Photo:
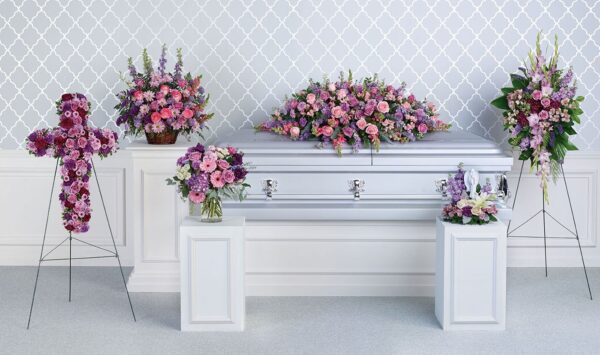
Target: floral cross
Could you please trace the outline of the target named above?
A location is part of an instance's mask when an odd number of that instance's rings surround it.
[[[87,123],[90,104],[84,95],[77,93],[72,94],[63,94],[61,98],[56,104],[59,117],[59,126],[54,128],[46,128],[34,131],[27,138],[26,147],[29,152],[37,157],[48,156],[59,159],[62,182],[62,190],[59,196],[63,210],[62,214],[64,227],[70,232],[77,233],[84,233],[88,231],[91,212],[89,182],[92,172],[92,155],[97,154],[103,158],[115,153],[118,148],[117,141],[117,134],[109,129],[100,129],[88,127]]]

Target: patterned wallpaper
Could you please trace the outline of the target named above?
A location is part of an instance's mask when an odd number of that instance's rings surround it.
[[[536,32],[541,28],[548,37],[558,34],[561,42],[562,64],[572,64],[579,80],[579,94],[587,96],[583,107],[585,113],[576,142],[582,150],[600,150],[600,2],[588,1],[507,0],[503,1],[448,0],[406,1],[313,0],[293,1],[200,1],[160,0],[148,5],[146,1],[99,0],[89,1],[18,1],[0,0],[0,114],[0,148],[20,148],[28,131],[57,124],[53,103],[64,90],[85,92],[93,103],[92,120],[95,125],[115,129],[114,93],[125,87],[119,78],[119,71],[126,72],[126,57],[133,56],[139,65],[141,49],[146,46],[155,59],[159,56],[161,43],[168,43],[170,53],[168,65],[172,66],[176,47],[183,47],[185,70],[204,74],[204,85],[212,97],[208,110],[215,113],[209,136],[225,134],[265,119],[288,93],[305,85],[309,77],[335,76],[342,70],[353,69],[356,77],[377,73],[391,83],[405,81],[418,97],[426,96],[440,105],[443,118],[458,127],[501,142],[504,138],[499,115],[488,103],[508,80],[508,72],[516,70],[533,44]]]

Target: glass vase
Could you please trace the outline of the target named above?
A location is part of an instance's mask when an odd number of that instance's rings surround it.
[[[201,205],[201,212],[200,210],[201,221],[207,223],[217,223],[222,221],[223,212],[222,211],[222,203],[220,198],[216,197],[206,198],[206,199]]]

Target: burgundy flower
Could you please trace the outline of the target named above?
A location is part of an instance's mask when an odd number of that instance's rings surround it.
[[[528,101],[532,113],[537,113],[541,111],[543,107],[540,101],[539,101],[531,99]]]
[[[527,119],[527,117],[524,112],[519,112],[516,117],[519,124],[523,127],[525,127],[529,125],[529,123]]]

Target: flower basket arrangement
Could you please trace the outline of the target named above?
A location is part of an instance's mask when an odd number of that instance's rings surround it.
[[[83,94],[63,94],[60,100],[56,102],[59,126],[55,128],[46,128],[32,132],[26,139],[26,148],[29,153],[38,157],[47,156],[60,159],[60,173],[62,180],[62,190],[58,196],[63,210],[62,215],[64,228],[73,233],[83,233],[88,232],[92,209],[91,207],[89,182],[92,172],[91,158],[95,153],[101,158],[111,155],[118,150],[117,134],[109,129],[102,129],[92,128],[87,125],[88,117],[91,105]]]
[[[208,114],[204,110],[209,98],[201,84],[201,76],[192,77],[190,73],[184,75],[182,71],[183,65],[181,48],[177,50],[177,62],[172,73],[165,72],[166,58],[166,48],[164,45],[156,71],[145,48],[143,52],[143,58],[144,72],[139,73],[129,57],[129,73],[132,81],[124,80],[129,88],[118,93],[119,104],[115,106],[119,113],[117,124],[125,128],[125,133],[134,136],[145,134],[149,144],[174,144],[180,133],[187,136],[195,133],[199,134],[204,127],[204,123],[214,115]]]
[[[449,176],[447,191],[451,198],[451,202],[443,207],[442,212],[442,219],[448,222],[458,224],[468,224],[479,225],[497,221],[496,215],[498,211],[494,203],[496,196],[491,192],[493,187],[488,183],[483,186],[477,183],[473,188],[475,191],[469,191],[465,179],[465,172],[461,164],[458,168],[458,170],[453,176]]]
[[[581,96],[575,96],[576,90],[572,69],[558,69],[558,41],[556,37],[553,56],[547,61],[540,48],[540,34],[537,35],[535,53],[530,52],[529,61],[524,68],[519,68],[522,74],[511,74],[512,87],[501,88],[503,95],[495,99],[492,104],[503,111],[504,123],[504,129],[509,132],[509,144],[520,151],[519,160],[530,160],[532,169],[536,169],[538,177],[540,176],[544,197],[547,201],[548,176],[552,175],[554,179],[558,176],[567,151],[577,149],[575,145],[569,141],[569,136],[577,134],[573,126],[581,122],[579,117],[583,112],[580,108],[580,103],[585,99]]]
[[[178,192],[182,199],[189,199],[191,207],[201,204],[201,210],[202,220],[206,222],[219,222],[222,218],[221,202],[223,197],[234,199],[242,201],[246,198],[246,188],[251,186],[244,182],[248,171],[243,161],[243,153],[232,147],[223,148],[213,146],[205,147],[199,144],[188,149],[185,155],[177,159],[177,171],[174,177],[167,179],[168,185],[176,185]]]
[[[342,73],[338,82],[333,82],[326,78],[321,83],[310,80],[308,88],[295,93],[285,101],[283,108],[276,110],[270,120],[260,124],[256,128],[262,131],[268,131],[287,136],[295,140],[319,140],[321,146],[330,143],[340,156],[342,147],[348,143],[356,152],[359,148],[372,146],[378,149],[382,141],[406,143],[420,139],[429,132],[449,129],[449,125],[442,122],[433,103],[426,101],[418,101],[413,94],[405,95],[405,83],[396,88],[386,84],[376,76],[359,81],[353,81],[350,71],[347,80]]]

